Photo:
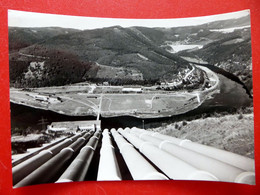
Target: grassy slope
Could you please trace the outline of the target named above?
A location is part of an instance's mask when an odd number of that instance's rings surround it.
[[[183,139],[188,139],[195,142],[211,146],[222,149],[245,156],[252,158],[254,158],[254,127],[253,114],[237,114],[233,115],[229,115],[218,117],[211,117],[203,119],[199,119],[187,122],[176,122],[175,124],[171,124],[164,127],[155,128],[150,130],[162,133],[163,134],[172,136]]]

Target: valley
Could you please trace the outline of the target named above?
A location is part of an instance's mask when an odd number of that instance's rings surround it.
[[[211,146],[252,158],[254,157],[253,100],[250,17],[249,14],[243,17],[223,20],[218,20],[198,25],[171,27],[155,27],[135,26],[125,27],[117,25],[102,28],[81,30],[55,27],[41,27],[37,28],[9,27],[10,100],[11,116],[11,131],[13,139],[13,153],[21,153],[15,148],[21,148],[18,142],[27,142],[32,145],[40,139],[44,142],[57,137],[60,132],[56,132],[52,135],[48,135],[47,126],[57,122],[102,121],[101,129],[136,127],[184,139],[189,139],[195,142]],[[38,138],[43,135],[48,137]]]
[[[251,99],[253,95],[252,86],[252,69],[251,54],[250,21],[248,15],[241,18],[216,21],[194,26],[189,26],[165,28],[152,28],[136,26],[129,27],[113,26],[104,28],[88,30],[65,29],[53,27],[44,28],[25,28],[9,27],[10,47],[10,99],[12,103],[50,111],[69,116],[83,116],[110,117],[129,116],[139,118],[160,118],[176,116],[187,113],[199,107],[214,97],[218,98],[224,94],[222,88],[229,88],[225,86],[229,79],[242,86]],[[228,79],[223,83],[222,75]],[[230,86],[237,86],[233,82]]]

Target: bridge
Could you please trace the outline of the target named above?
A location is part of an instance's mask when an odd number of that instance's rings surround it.
[[[143,180],[195,180],[218,181],[232,182],[250,184],[255,184],[255,170],[254,159],[249,158],[233,153],[193,142],[172,137],[133,127],[134,128],[105,129],[103,130],[99,127],[78,132],[73,135],[58,141],[30,155],[29,157],[13,162],[13,184],[14,188],[30,185],[46,183],[58,183],[65,182],[94,180],[98,181]]]

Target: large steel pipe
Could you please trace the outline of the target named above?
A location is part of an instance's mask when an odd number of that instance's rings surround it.
[[[210,157],[237,167],[244,170],[251,172],[255,172],[255,166],[254,159],[253,159],[239,155],[234,153],[219,149],[204,145],[193,142],[189,140],[183,140],[168,136],[157,133],[153,133],[152,136],[165,140],[168,140],[173,142],[177,144],[182,147],[192,150]]]
[[[29,174],[44,163],[46,162],[54,156],[59,152],[65,147],[69,146],[71,144],[79,137],[84,133],[80,133],[75,135],[70,138],[68,138],[61,142],[57,144],[46,150],[44,150],[38,154],[27,160],[19,164],[12,169],[13,179],[13,185],[17,184],[18,182]]]
[[[37,168],[50,159],[55,155],[63,148],[69,145],[73,142],[71,139],[67,139],[62,142],[50,148],[51,149],[44,150],[38,154],[27,160],[19,164],[12,169],[13,179],[13,185],[14,185]]]
[[[146,142],[131,134],[126,132],[127,131],[120,131],[121,134],[138,149],[142,153],[149,159],[159,168],[170,178],[172,179],[187,180],[205,180],[218,181],[218,178],[216,177],[212,174],[208,172],[200,170],[189,164],[175,157],[167,152],[161,150],[152,144],[153,143]]]
[[[73,143],[68,147],[74,150],[74,151],[78,151],[82,146],[85,142],[87,140],[85,138],[81,137],[79,138]]]
[[[169,179],[164,175],[160,173],[146,160],[144,158],[139,152],[135,150],[133,146],[129,143],[114,129],[112,129],[111,132],[121,153],[134,180],[165,180]]]
[[[72,156],[75,151],[76,153],[78,149],[84,144],[85,140],[85,138],[79,138],[73,143],[67,147],[62,149],[59,153],[49,160],[36,169],[34,170],[15,185],[13,186],[15,187],[19,187],[36,184],[45,183],[50,181],[50,179],[54,177],[57,173],[63,166]]]
[[[90,138],[90,136],[94,134],[94,131],[90,131],[86,133],[85,133],[82,137],[86,139]]]
[[[37,184],[45,183],[49,181],[64,164],[72,156],[74,151],[72,149],[66,148],[65,148],[58,154],[53,158],[41,166],[26,177],[19,182],[14,186],[15,188],[25,186]]]
[[[44,147],[40,148],[40,149],[25,156],[17,160],[12,161],[12,167],[14,167],[19,164],[30,158],[33,158],[31,157],[35,156],[41,152],[41,151],[46,150],[60,143],[66,139],[67,139],[66,137],[61,139],[60,139]]]
[[[111,139],[109,134],[108,129],[104,129],[103,133],[101,134],[103,135],[102,142],[102,146],[100,152],[100,158],[98,170],[97,180],[100,181],[122,180],[121,174],[119,168],[115,154],[113,145],[112,144]]]
[[[149,131],[142,129],[134,127],[129,131],[134,134],[138,134],[142,133],[152,135],[161,139],[162,139],[166,140],[171,139],[169,140],[175,144],[179,145],[179,144],[184,140],[180,139],[174,137],[163,135],[156,132]]]
[[[79,133],[81,134],[77,134],[65,140],[63,141],[65,142],[62,142],[49,149],[53,154],[54,155],[55,155],[61,151],[62,148],[63,150],[63,148],[68,146],[76,140],[77,140],[77,138],[81,137],[83,133]]]
[[[181,147],[166,140],[161,140],[161,139],[150,136],[151,135],[140,133],[142,134],[139,134],[141,139],[152,143],[161,149],[168,152],[178,158],[188,163],[201,170],[207,171],[211,173],[216,176],[216,177],[222,181],[233,182],[238,180],[241,181],[248,184],[254,184],[255,174],[256,173],[250,172],[246,172],[243,170],[238,168],[231,165],[204,155],[188,149]]]
[[[101,131],[97,131],[89,140],[86,146],[83,147],[80,151],[80,152],[70,165],[60,177],[56,182],[57,183],[65,182],[78,181],[83,181],[85,177],[89,167],[94,154],[94,152],[97,146],[101,133]]]
[[[13,185],[17,184],[22,179],[33,171],[47,161],[53,157],[53,153],[52,152],[48,150],[44,150],[35,156],[14,167],[12,170],[13,178]]]

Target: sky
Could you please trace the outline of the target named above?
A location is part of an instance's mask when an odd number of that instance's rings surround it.
[[[207,16],[199,17],[188,18],[170,19],[125,19],[105,18],[89,17],[75,16],[71,16],[52,14],[46,14],[33,12],[29,12],[13,10],[8,10],[8,26],[21,27],[54,27],[73,28],[83,30],[101,28],[119,25],[123,27],[139,26],[148,27],[166,27],[164,28],[172,27],[187,26],[194,25],[198,25],[218,20],[222,20],[239,18],[250,14],[250,10],[246,10],[224,14]]]

